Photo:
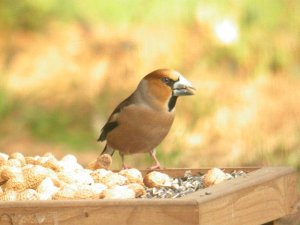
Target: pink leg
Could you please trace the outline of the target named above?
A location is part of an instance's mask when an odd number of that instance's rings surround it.
[[[122,163],[122,169],[127,169],[131,168],[127,165],[126,165],[124,161],[125,161],[124,158],[124,154],[119,153],[121,157]]]
[[[153,159],[154,159],[155,163],[156,164],[152,166],[147,169],[153,170],[162,168],[161,167],[161,166],[156,156],[156,150],[155,149],[151,151],[150,154]]]
[[[128,165],[124,164],[122,165],[122,169],[130,169],[130,167]]]

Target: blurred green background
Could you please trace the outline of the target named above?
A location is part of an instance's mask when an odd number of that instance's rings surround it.
[[[0,0],[0,7],[0,150],[7,153],[19,151],[27,155],[42,154],[49,151],[58,156],[73,152],[82,164],[91,161],[102,151],[104,144],[96,142],[101,128],[116,105],[131,93],[144,75],[158,68],[173,68],[185,75],[198,89],[196,96],[179,99],[177,106],[177,117],[169,135],[158,148],[158,156],[164,166],[175,167],[286,165],[300,170],[300,0],[232,0],[228,1],[212,0],[201,1],[191,0],[153,0],[149,1],[135,0],[98,1],[94,0],[79,1],[39,0],[16,0],[13,5],[9,0]],[[151,161],[149,155],[139,155],[126,158],[130,165],[144,168],[150,165]],[[119,155],[115,154],[115,168],[120,166]]]

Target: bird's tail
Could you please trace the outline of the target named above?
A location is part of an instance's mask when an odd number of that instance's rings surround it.
[[[110,146],[106,144],[101,154],[101,155],[106,154],[108,154],[112,156],[114,153],[114,149],[110,147]]]

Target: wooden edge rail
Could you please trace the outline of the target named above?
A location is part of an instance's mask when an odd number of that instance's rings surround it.
[[[57,225],[98,224],[111,225],[115,224],[150,225],[196,225],[203,224],[216,225],[223,224],[238,225],[262,224],[292,213],[296,204],[296,173],[294,169],[283,167],[267,167],[259,169],[249,169],[249,173],[245,176],[236,178],[208,188],[200,190],[194,193],[178,199],[162,199],[158,200],[150,199],[116,200],[83,200],[61,201],[34,201],[12,202],[0,202],[0,224],[7,224],[11,225],[24,224],[28,225],[39,224],[48,225],[52,224]],[[184,171],[189,169],[162,170],[172,175],[182,175]],[[206,169],[196,169],[192,171],[198,173]],[[241,169],[245,171],[245,168],[238,168]],[[234,168],[227,168],[230,170]]]
[[[241,224],[245,225],[256,224],[262,224],[279,218],[295,212],[297,203],[296,182],[296,172],[294,169],[285,167],[265,167],[247,174],[246,176],[237,178],[205,189],[202,189],[183,198],[184,199],[196,199],[199,207],[199,224],[208,224],[212,225],[216,224],[229,224],[236,225]]]

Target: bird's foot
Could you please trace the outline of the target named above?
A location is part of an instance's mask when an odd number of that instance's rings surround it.
[[[159,163],[156,164],[148,168],[150,170],[162,169],[161,168],[161,167]]]
[[[123,164],[122,167],[122,169],[130,169],[131,167],[125,164]]]

